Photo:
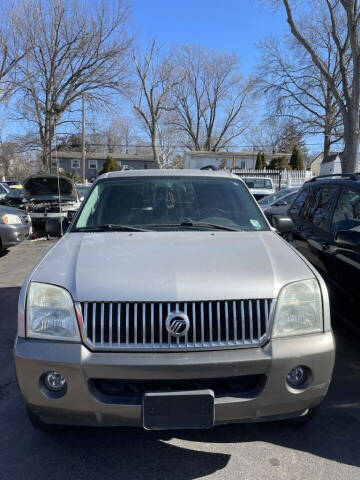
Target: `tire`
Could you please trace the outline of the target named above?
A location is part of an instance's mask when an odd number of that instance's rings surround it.
[[[288,420],[289,423],[300,425],[304,425],[310,422],[316,417],[318,413],[319,407],[314,407],[316,408],[309,409],[307,413],[306,414],[299,417],[296,417]]]
[[[33,428],[44,433],[50,433],[58,431],[63,430],[64,427],[61,425],[47,423],[42,420],[39,415],[38,415],[32,411],[27,407],[27,414],[30,422]]]

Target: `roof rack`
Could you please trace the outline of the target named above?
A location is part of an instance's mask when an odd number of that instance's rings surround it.
[[[335,177],[346,178],[352,180],[359,180],[360,177],[360,173],[356,172],[357,173],[352,173],[336,174],[332,174],[316,176],[309,180],[310,182],[314,182],[320,179],[330,178]]]

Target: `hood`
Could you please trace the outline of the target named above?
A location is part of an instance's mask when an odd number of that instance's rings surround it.
[[[274,193],[274,189],[270,189],[254,188],[249,188],[250,192],[254,195],[256,194],[260,194],[264,196]]]
[[[264,232],[149,232],[129,233],[125,232],[83,233],[69,233],[50,250],[32,274],[31,280],[59,285],[69,290],[76,301],[180,301],[265,298],[275,298],[283,285],[290,282],[314,277],[313,273],[302,259],[278,235],[271,231]]]
[[[38,174],[27,177],[23,183],[24,193],[28,201],[35,198],[50,198],[54,196],[58,197],[58,177],[54,174]],[[63,176],[59,176],[59,183],[61,196],[72,198],[75,202],[77,199],[77,194],[75,185],[73,181]]]
[[[11,214],[21,216],[23,216],[27,214],[22,210],[15,207],[7,206],[0,205],[0,216],[7,214]]]

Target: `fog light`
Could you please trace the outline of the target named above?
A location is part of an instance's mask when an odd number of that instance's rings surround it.
[[[290,370],[286,377],[286,380],[289,386],[296,388],[297,388],[303,385],[306,381],[308,377],[307,371],[306,367],[300,366],[296,366]]]
[[[49,372],[44,375],[44,384],[46,388],[53,392],[58,392],[64,390],[66,386],[66,381],[64,377],[59,373],[55,371],[51,371],[53,372]]]

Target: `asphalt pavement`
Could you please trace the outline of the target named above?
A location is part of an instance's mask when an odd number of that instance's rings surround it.
[[[28,421],[20,394],[17,388],[12,357],[12,351],[16,330],[16,312],[19,289],[28,272],[53,243],[46,241],[32,242],[27,241],[0,255],[0,402],[0,479],[9,480],[77,479],[146,480],[186,480],[206,478],[216,479],[267,480],[335,480],[360,479],[360,339],[334,321],[337,349],[336,363],[333,380],[327,397],[316,419],[306,426],[297,426],[285,423],[246,424],[221,426],[208,431],[189,431],[157,433],[131,428],[69,428],[54,434],[44,434],[32,429]]]

